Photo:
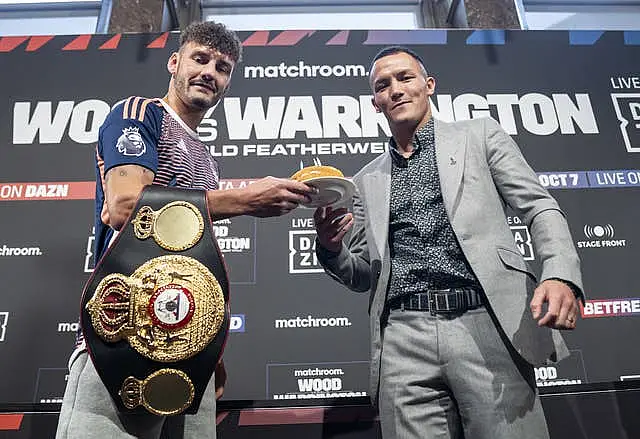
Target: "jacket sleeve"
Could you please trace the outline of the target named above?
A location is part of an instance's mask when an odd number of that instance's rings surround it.
[[[334,253],[322,248],[316,238],[316,252],[319,262],[330,276],[350,289],[357,292],[364,292],[369,290],[371,282],[371,272],[369,254],[366,236],[366,225],[365,210],[360,196],[356,193],[353,200],[353,206],[354,224],[349,234],[343,240],[343,244],[339,253]]]
[[[486,118],[484,126],[485,152],[494,183],[501,197],[523,220],[529,226],[534,246],[542,266],[541,280],[556,278],[570,282],[578,288],[580,294],[584,297],[579,258],[564,214],[557,202],[539,182],[537,175],[526,161],[518,146],[494,119]]]

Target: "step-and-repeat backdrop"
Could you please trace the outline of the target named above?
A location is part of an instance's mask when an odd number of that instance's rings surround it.
[[[246,60],[236,68],[229,96],[203,119],[198,132],[222,166],[222,190],[241,187],[264,175],[285,177],[315,161],[340,167],[348,177],[388,148],[389,127],[383,117],[373,110],[367,76],[370,59],[382,46],[401,43],[420,53],[437,82],[437,93],[432,100],[435,115],[447,121],[492,116],[515,138],[540,179],[565,209],[582,262],[588,301],[576,331],[566,334],[573,355],[556,366],[536,368],[539,387],[634,379],[640,375],[640,355],[635,338],[640,331],[640,283],[638,267],[640,176],[640,32],[419,31],[326,31],[242,32]],[[82,288],[92,269],[94,157],[99,126],[114,104],[130,95],[164,96],[168,82],[166,60],[178,42],[176,34],[144,35],[0,37],[0,121],[0,403],[47,403],[60,401],[65,385],[67,360],[73,346]],[[228,376],[226,400],[282,400],[287,404],[319,397],[359,397],[367,395],[368,324],[366,295],[349,292],[324,275],[314,255],[313,210],[300,208],[283,217],[270,219],[240,217],[216,223],[216,234],[231,274],[232,330],[225,354]],[[536,267],[536,254],[527,227],[516,214],[505,217],[525,259]]]

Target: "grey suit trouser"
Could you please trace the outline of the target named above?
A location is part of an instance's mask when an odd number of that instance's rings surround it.
[[[117,410],[86,352],[82,353],[72,360],[55,439],[129,439],[133,438],[148,439],[170,438],[175,439],[216,439],[216,404],[214,379],[212,377],[203,397],[198,413],[194,415],[182,415],[167,417],[150,414],[121,414]]]
[[[383,332],[379,404],[382,433],[384,439],[459,439],[549,439],[547,427],[536,388],[533,368],[516,354],[510,353],[484,307],[454,317],[431,316],[430,312],[391,310]]]

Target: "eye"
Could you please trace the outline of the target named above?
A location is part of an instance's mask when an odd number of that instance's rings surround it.
[[[199,64],[205,64],[209,61],[206,58],[200,55],[195,55],[193,58],[195,62],[196,62]]]
[[[374,90],[376,91],[374,92],[379,92],[385,89],[388,85],[387,83],[379,83],[377,85],[376,83]]]

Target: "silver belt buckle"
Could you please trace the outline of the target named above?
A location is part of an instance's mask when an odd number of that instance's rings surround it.
[[[429,310],[431,315],[434,316],[439,313],[444,314],[455,313],[453,312],[461,311],[459,305],[461,296],[457,290],[453,289],[447,290],[429,290]],[[439,307],[438,302],[438,297],[445,301],[443,308]],[[450,306],[450,298],[454,298],[454,307]]]

